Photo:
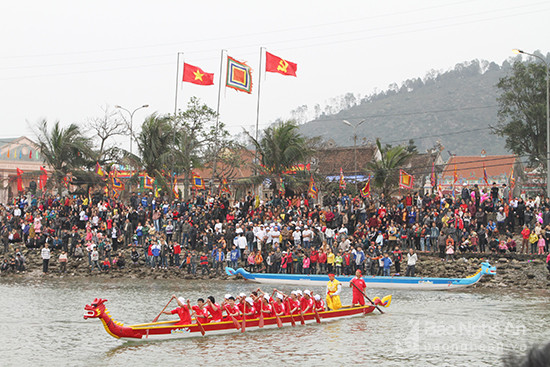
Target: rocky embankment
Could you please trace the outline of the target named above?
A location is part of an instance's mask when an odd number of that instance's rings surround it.
[[[416,269],[416,275],[422,277],[455,277],[462,278],[475,274],[479,268],[482,261],[488,261],[497,268],[497,274],[493,276],[485,276],[473,287],[480,288],[504,288],[521,290],[550,289],[550,274],[547,269],[544,259],[540,256],[512,254],[501,255],[475,254],[469,253],[457,256],[454,261],[442,261],[439,257],[420,253]],[[90,271],[87,258],[79,260],[69,258],[66,273],[60,273],[57,259],[59,255],[56,251],[52,251],[52,258],[50,262],[48,277],[70,276],[75,277],[127,278],[168,279],[189,279],[206,280],[210,279],[225,280],[241,280],[240,274],[236,277],[228,277],[223,273],[217,274],[211,270],[209,275],[201,275],[201,271],[197,268],[197,275],[189,274],[186,269],[178,269],[174,267],[166,269],[152,269],[144,264],[144,259],[140,260],[138,265],[133,265],[128,259],[124,269],[114,268],[107,272]],[[24,249],[22,253],[26,260],[26,270],[22,272],[16,272],[12,271],[0,273],[0,278],[11,278],[43,277],[42,270],[42,261],[39,250],[30,250]],[[402,264],[402,274],[405,273],[406,265]],[[130,258],[129,253],[124,254],[126,259]]]
[[[41,277],[68,277],[90,277],[113,278],[130,278],[136,279],[140,278],[155,279],[194,279],[201,280],[216,279],[221,280],[228,279],[224,272],[217,275],[211,268],[209,274],[203,276],[198,267],[196,275],[189,274],[186,269],[179,269],[176,267],[170,267],[167,269],[154,269],[145,265],[145,261],[141,258],[135,266],[130,260],[130,251],[121,251],[126,260],[126,264],[124,268],[120,269],[115,266],[108,271],[99,271],[96,269],[91,273],[87,257],[81,259],[69,258],[65,272],[61,274],[58,259],[59,255],[59,251],[52,251],[48,274],[42,274],[42,259],[40,255],[40,251],[35,249],[29,250],[26,249],[22,251],[25,258],[25,264],[26,270],[22,272],[11,271],[0,273],[0,278],[7,278],[12,277],[16,278]]]
[[[550,274],[547,269],[544,259],[540,256],[512,254],[498,255],[483,255],[472,253],[468,253],[456,257],[454,261],[443,261],[438,257],[420,254],[420,260],[417,264],[416,269],[416,276],[435,277],[456,277],[461,278],[473,275],[480,267],[481,262],[486,261],[497,268],[497,272],[495,276],[488,275],[483,277],[474,287],[481,288],[508,288],[528,290],[541,289],[550,289]]]

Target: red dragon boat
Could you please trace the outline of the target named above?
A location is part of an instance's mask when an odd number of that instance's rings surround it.
[[[381,301],[378,297],[373,299],[374,304],[354,307],[346,306],[334,311],[324,311],[316,313],[307,313],[303,315],[303,320],[300,315],[287,315],[279,317],[267,317],[262,320],[258,318],[252,319],[208,323],[204,323],[178,324],[179,320],[148,323],[124,326],[125,325],[112,319],[105,305],[106,299],[97,298],[89,305],[85,306],[84,319],[99,318],[108,334],[115,338],[130,341],[138,341],[187,338],[198,336],[227,334],[252,330],[269,329],[274,329],[291,325],[301,325],[319,323],[364,315],[373,312],[378,305],[388,307],[391,302],[391,296],[386,296]]]

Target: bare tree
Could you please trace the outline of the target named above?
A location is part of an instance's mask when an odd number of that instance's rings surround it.
[[[108,140],[113,137],[120,135],[126,135],[126,125],[124,121],[120,119],[120,115],[115,111],[110,109],[109,104],[101,107],[103,114],[101,117],[94,118],[89,121],[89,126],[95,133],[92,139],[98,141],[99,148],[98,151],[98,160],[102,160],[106,156],[113,156],[119,149],[114,145],[108,145]]]

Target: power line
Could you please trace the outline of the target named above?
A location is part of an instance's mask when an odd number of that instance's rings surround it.
[[[492,17],[460,23],[449,24],[436,27],[431,27],[414,30],[410,30],[378,36],[374,36],[370,35],[365,37],[349,39],[342,39],[331,42],[325,42],[316,44],[304,45],[293,47],[281,48],[284,50],[298,48],[304,48],[329,45],[335,43],[350,42],[367,39],[391,36],[435,29],[452,26],[482,22],[497,19],[511,17],[516,17],[520,15],[530,14],[535,12],[548,11],[549,9],[540,9],[535,11],[520,13],[516,13],[499,17]],[[164,63],[160,64],[153,64],[134,66],[129,66],[107,69],[101,69],[63,73],[43,74],[14,77],[2,78],[0,80],[20,79],[42,77],[68,75],[82,73],[89,73],[116,70],[148,67],[155,66],[161,66],[172,65],[172,63]],[[321,38],[326,40],[327,35],[302,38],[269,42],[268,44],[276,44],[300,41],[304,41]],[[495,11],[504,11],[546,4],[546,2],[541,2],[527,5],[487,11],[486,13],[494,14]],[[367,30],[348,32],[334,33],[328,36],[332,37],[350,34],[356,34],[362,32],[371,32],[378,29],[367,29]],[[457,15],[452,17],[413,23],[392,27],[400,27],[412,25],[421,24],[449,19],[457,19]],[[252,47],[257,47],[258,43],[241,46],[227,47],[233,49],[240,49]],[[191,53],[210,52],[215,51],[211,49],[202,51],[188,51],[185,53]],[[208,60],[215,59],[212,57],[195,59],[195,61]],[[467,15],[468,16],[483,14],[485,13],[476,13]],[[459,17],[467,17],[465,15]],[[244,53],[247,55],[252,53]]]
[[[366,17],[350,19],[332,22],[315,24],[313,25],[285,28],[276,30],[252,33],[245,33],[237,35],[193,40],[187,40],[168,43],[147,45],[143,45],[132,47],[127,47],[85,51],[60,53],[41,54],[4,56],[0,58],[1,59],[36,57],[63,56],[107,52],[142,49],[180,45],[183,43],[201,43],[236,38],[243,38],[253,36],[263,35],[293,31],[304,29],[310,29],[322,27],[330,25],[347,24],[354,22],[361,22],[367,20],[375,19],[398,15],[405,15],[426,10],[430,10],[457,5],[473,2],[476,0],[469,0],[423,8],[415,9],[408,11],[396,12]]]

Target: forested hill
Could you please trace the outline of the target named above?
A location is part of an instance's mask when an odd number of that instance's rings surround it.
[[[300,126],[301,130],[306,136],[320,136],[326,140],[333,139],[338,146],[353,145],[353,129],[341,121],[345,119],[354,124],[366,119],[357,129],[358,145],[380,138],[383,143],[395,145],[408,143],[408,139],[413,139],[420,153],[433,147],[439,142],[444,146],[443,158],[448,158],[447,151],[460,155],[478,155],[483,148],[490,154],[505,154],[504,139],[490,133],[488,125],[495,125],[497,118],[497,82],[512,68],[507,61],[501,66],[495,63],[475,60],[457,65],[454,69],[443,73],[429,72],[426,77],[407,80],[400,86],[393,84],[388,90],[358,99],[351,94],[331,100],[333,106],[326,105],[323,111],[319,105],[315,106],[315,119]]]

